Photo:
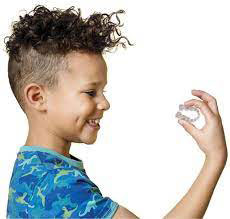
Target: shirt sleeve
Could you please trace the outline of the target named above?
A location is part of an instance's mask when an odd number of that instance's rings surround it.
[[[68,172],[63,172],[66,170],[62,170],[57,173],[49,172],[45,175],[43,179],[39,182],[35,188],[34,192],[28,207],[28,213],[31,218],[54,218],[54,216],[58,218],[112,218],[119,206],[119,204],[108,197],[103,197],[102,194],[96,184],[95,184],[89,179],[87,175],[80,171]]]

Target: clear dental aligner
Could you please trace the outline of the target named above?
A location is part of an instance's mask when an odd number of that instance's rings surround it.
[[[199,119],[200,115],[199,110],[196,108],[192,106],[186,106],[182,104],[180,104],[179,106],[179,110],[181,110],[177,112],[175,116],[176,116],[176,118],[185,120],[189,122],[194,122]],[[184,111],[182,110],[188,111],[188,110],[192,111],[196,111],[197,113],[197,117],[192,119],[187,116],[183,115],[180,111]]]

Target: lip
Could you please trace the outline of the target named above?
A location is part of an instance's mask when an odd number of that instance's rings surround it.
[[[89,120],[102,119],[102,117],[96,117],[94,118],[89,118]]]
[[[88,122],[86,122],[88,126],[89,127],[93,130],[99,130],[100,128],[100,124],[99,124],[96,126],[95,127],[90,125]]]

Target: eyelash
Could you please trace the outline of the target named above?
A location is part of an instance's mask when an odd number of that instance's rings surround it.
[[[86,92],[89,96],[94,97],[93,95],[89,95],[93,93],[95,94],[95,91],[88,91],[90,92]],[[108,92],[105,90],[103,90],[103,92]]]

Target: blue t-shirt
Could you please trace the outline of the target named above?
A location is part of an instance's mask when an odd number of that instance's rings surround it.
[[[73,155],[69,158],[53,150],[45,148],[41,146],[27,146],[23,145],[20,148],[14,165],[9,187],[7,210],[7,218],[112,218],[119,206],[118,203],[107,197],[103,197],[98,187],[88,177],[84,168],[82,160],[75,157]]]

